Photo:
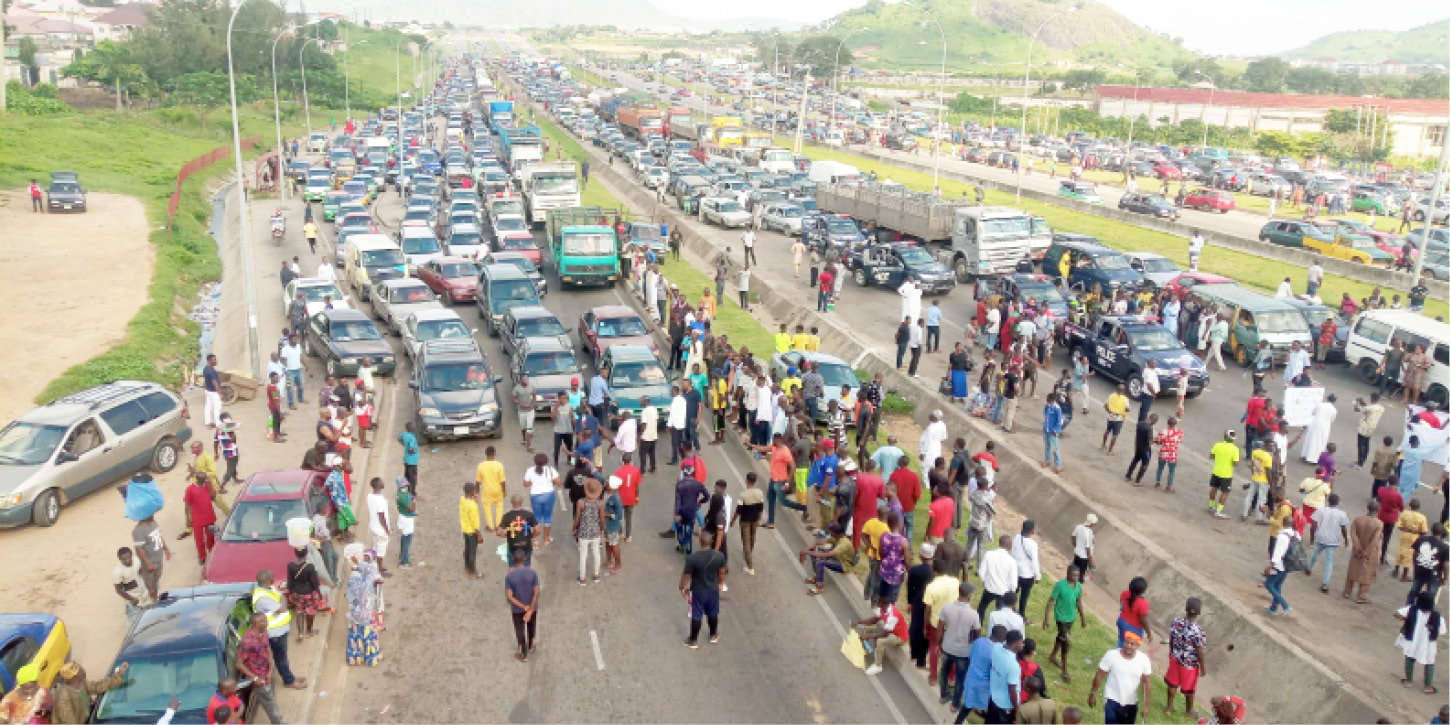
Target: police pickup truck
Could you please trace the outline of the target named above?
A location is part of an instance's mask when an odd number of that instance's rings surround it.
[[[1209,375],[1204,364],[1155,318],[1101,315],[1090,318],[1083,326],[1070,322],[1064,326],[1067,347],[1073,351],[1080,351],[1099,374],[1126,385],[1131,398],[1137,399],[1143,392],[1142,372],[1150,359],[1157,360],[1161,394],[1168,394],[1176,387],[1178,374],[1185,370],[1189,380],[1187,398],[1197,397],[1208,385]]]
[[[844,215],[820,213],[806,216],[802,219],[801,230],[801,238],[807,247],[825,254],[843,249],[854,250],[867,242],[858,225],[849,217]]]
[[[908,280],[920,280],[924,294],[947,293],[956,286],[956,280],[950,269],[921,247],[909,242],[868,244],[857,248],[848,256],[848,264],[854,282],[859,286],[883,286],[894,290]]]

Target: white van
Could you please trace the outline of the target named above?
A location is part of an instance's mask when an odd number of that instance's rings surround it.
[[[370,297],[369,290],[376,281],[407,276],[406,258],[398,245],[385,234],[363,234],[349,239],[344,271],[344,276],[357,294],[360,301],[368,301]]]
[[[1431,365],[1426,372],[1420,389],[1426,400],[1434,401],[1442,411],[1450,404],[1450,325],[1407,310],[1379,309],[1361,313],[1353,321],[1346,344],[1346,362],[1355,367],[1362,380],[1376,384],[1379,380],[1378,370],[1384,359],[1386,352],[1396,340],[1403,341],[1407,355],[1420,345],[1424,346]]]
[[[844,163],[826,160],[813,163],[810,167],[808,174],[809,180],[819,184],[834,184],[849,180],[859,180],[862,176],[861,172],[855,167]]]

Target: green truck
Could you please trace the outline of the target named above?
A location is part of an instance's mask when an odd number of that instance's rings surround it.
[[[589,285],[606,285],[615,283],[622,279],[618,240],[612,224],[621,218],[620,211],[591,206],[549,209],[546,218],[546,231],[554,262],[562,283],[565,287]]]

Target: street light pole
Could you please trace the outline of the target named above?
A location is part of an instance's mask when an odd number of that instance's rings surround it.
[[[398,188],[401,189],[402,164],[401,163],[404,151],[403,141],[402,122],[403,105],[401,95],[401,61],[400,57],[402,45],[407,40],[400,40],[397,46],[395,58],[395,79],[397,98],[397,117],[396,122],[398,147],[397,152],[397,171],[395,177],[398,181]]]
[[[842,38],[838,46],[833,64],[833,78],[832,99],[830,121],[828,129],[835,130],[837,123],[836,119],[837,101],[839,94],[839,56],[845,42],[853,35],[857,33],[870,30],[869,26],[864,26],[852,31]]]
[[[307,89],[305,66],[305,47],[310,43],[317,42],[319,38],[313,38],[304,41],[299,47],[299,62],[301,74],[304,103],[305,117],[309,143],[312,130],[310,115],[310,100]]]
[[[1078,8],[1074,6],[1052,15],[1047,18],[1035,29],[1030,38],[1027,53],[1024,75],[1021,130],[1019,134],[1018,156],[1016,160],[1016,178],[1015,201],[1020,202],[1025,150],[1025,142],[1027,131],[1027,108],[1030,95],[1030,68],[1032,51],[1037,35],[1050,23],[1061,15],[1073,12]]]
[[[239,235],[240,247],[243,265],[243,282],[248,324],[248,343],[253,380],[262,380],[262,369],[257,326],[258,322],[252,254],[249,231],[248,203],[243,166],[235,76],[232,47],[232,32],[236,18],[246,0],[239,0],[230,17],[227,29],[227,54],[235,169],[237,178]]]
[[[1201,112],[1201,124],[1203,127],[1203,140],[1200,148],[1200,152],[1207,147],[1208,126],[1206,118],[1207,109],[1213,105],[1213,97],[1216,90],[1216,85],[1213,80],[1200,70],[1194,72],[1206,80],[1210,82],[1210,94],[1208,103],[1203,108]]]
[[[278,88],[278,83],[276,59],[276,53],[278,42],[290,32],[293,28],[288,28],[283,30],[273,42],[271,51],[272,77],[274,89],[274,119],[276,134],[278,169],[277,181],[280,191],[281,199],[285,201],[287,197],[287,185],[283,179],[285,168],[283,164],[284,150],[280,125],[280,98]]]
[[[345,100],[345,120],[351,120],[350,103],[350,82],[349,67],[350,45],[348,38],[348,28],[344,24],[344,66],[345,82],[344,86]]]
[[[1437,169],[1423,227],[1421,228],[1422,236],[1419,244],[1414,267],[1412,285],[1421,282],[1425,258],[1429,245],[1430,233],[1434,223],[1437,202],[1441,197],[1441,190],[1444,185],[1447,164],[1450,160],[1450,143],[1442,143],[1442,150]],[[1406,203],[1411,203],[1407,198]]]
[[[936,26],[941,37],[942,45],[942,50],[937,102],[937,122],[932,134],[933,144],[933,193],[939,189],[940,140],[937,136],[941,129],[944,106],[944,96],[945,64],[947,52],[947,44],[943,29],[933,12],[927,7],[912,0],[903,0],[908,4],[912,5],[922,11]]]

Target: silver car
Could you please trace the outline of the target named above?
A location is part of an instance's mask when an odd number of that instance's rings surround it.
[[[191,436],[184,402],[160,384],[138,381],[116,381],[65,396],[23,415],[0,431],[0,528],[16,527],[30,522],[43,527],[56,523],[62,506],[144,469],[166,474],[180,461],[181,447]]]
[[[801,223],[806,211],[802,207],[793,203],[781,202],[767,205],[762,213],[761,224],[765,230],[776,230],[788,236],[799,236],[801,232]]]
[[[423,282],[415,278],[396,278],[378,281],[374,284],[370,296],[371,304],[375,316],[389,327],[394,334],[401,334],[402,324],[410,313],[428,309],[439,309],[443,306],[438,302],[436,294]]]

